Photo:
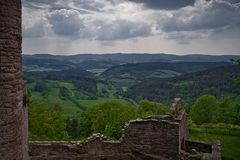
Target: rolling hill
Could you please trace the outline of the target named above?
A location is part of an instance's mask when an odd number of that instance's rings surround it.
[[[112,67],[101,74],[101,79],[103,80],[112,82],[121,86],[130,86],[143,81],[156,78],[168,78],[177,76],[185,74],[209,69],[219,67],[219,66],[230,65],[230,63],[226,62],[149,62],[147,63],[136,63],[120,65]]]
[[[235,65],[230,65],[226,66],[222,66],[215,68],[197,72],[187,74],[171,78],[164,79],[156,78],[151,80],[147,80],[131,87],[127,90],[126,96],[135,100],[140,97],[149,99],[155,101],[160,102],[164,102],[169,101],[176,97],[180,96],[186,101],[191,102],[199,96],[206,94],[211,94],[220,97],[228,96],[231,97],[236,97],[240,95],[240,88],[235,85],[234,81],[234,77],[240,74],[240,70],[239,66]]]
[[[116,53],[106,54],[102,53],[104,54],[79,54],[66,56],[60,55],[40,54],[30,55],[24,54],[23,57],[23,61],[28,60],[34,60],[38,59],[49,60],[55,59],[54,60],[66,61],[65,60],[73,62],[78,63],[88,60],[99,61],[104,61],[111,62],[109,61],[124,63],[131,63],[152,62],[174,62],[178,61],[189,62],[228,62],[232,59],[240,59],[240,55],[201,55],[196,54],[188,55],[182,55],[166,54],[162,53],[150,54],[144,53],[146,54],[140,53]]]

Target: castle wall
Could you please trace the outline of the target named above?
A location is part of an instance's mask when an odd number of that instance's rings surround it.
[[[188,134],[187,117],[185,109],[183,106],[183,104],[181,98],[176,98],[175,97],[174,102],[170,108],[170,114],[175,121],[179,123],[179,150],[184,149],[185,149],[185,140],[187,139],[188,135]]]
[[[123,136],[123,141],[130,149],[133,154],[137,154],[146,155],[154,157],[171,159],[174,160],[178,160],[179,158],[179,125],[178,123],[166,120],[148,119],[146,120],[138,120],[130,122],[125,128],[124,137]]]
[[[199,160],[203,159],[208,160],[212,159],[217,160],[221,160],[221,146],[218,144],[209,144],[195,141],[187,140],[187,133],[188,135],[187,127],[186,114],[182,104],[181,99],[176,99],[170,110],[170,115],[162,115],[150,116],[143,119],[132,120],[125,125],[122,137],[117,141],[111,141],[101,134],[93,134],[84,144],[79,141],[67,142],[31,142],[29,146],[31,160],[40,160],[44,159],[53,160],[57,159],[60,160],[123,160],[181,160],[179,159]],[[196,154],[192,154],[192,150],[196,152]]]
[[[113,160],[128,160],[147,159],[162,160],[166,159],[173,160],[178,160],[180,157],[179,150],[179,136],[178,132],[179,128],[179,124],[178,123],[155,119],[144,119],[140,120],[136,120],[132,121],[126,124],[122,138],[118,141],[110,141],[105,139],[102,135],[98,134],[91,136],[85,144],[78,142],[34,142],[30,143],[30,155],[32,160],[37,160],[46,158],[49,159],[80,159]]]
[[[25,140],[24,139],[24,131],[23,127],[24,121],[23,96],[23,83],[22,79],[21,56],[21,47],[22,43],[21,36],[21,0],[1,0],[0,3],[0,159],[7,160],[21,160],[27,155],[26,150],[23,144]]]
[[[185,150],[188,152],[191,152],[192,149],[194,149],[200,152],[200,151],[206,153],[212,153],[212,145],[204,142],[195,141],[191,140],[186,140],[185,142],[186,146]]]

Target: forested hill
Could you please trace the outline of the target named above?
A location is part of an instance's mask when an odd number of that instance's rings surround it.
[[[169,62],[174,61],[195,62],[199,61],[204,62],[228,62],[232,59],[240,59],[240,56],[234,55],[220,55],[216,56],[210,55],[196,55],[198,54],[192,55],[183,55],[165,54],[161,53],[157,54],[145,54],[133,53],[129,54],[121,53],[115,53],[111,54],[81,54],[66,56],[60,55],[40,54],[32,55],[28,55],[24,54],[23,57],[23,61],[24,63],[28,61],[28,62],[33,60],[35,61],[39,59],[46,60],[55,60],[77,62],[82,62],[87,60],[100,61],[109,61],[125,63],[131,63],[150,62]]]
[[[220,66],[231,65],[231,63],[225,62],[150,62],[146,63],[134,63],[115,66],[107,70],[101,74],[102,79],[110,81],[115,83],[118,84],[123,81],[128,81],[127,86],[149,79],[156,78],[166,78],[173,77],[188,73],[200,71],[218,67]]]
[[[152,80],[148,80],[129,88],[126,94],[127,97],[131,98],[136,100],[140,98],[146,98],[154,101],[161,102],[165,102],[179,96],[184,98],[183,99],[187,101],[191,101],[196,98],[204,94],[210,94],[214,95],[218,97],[229,96],[233,96],[234,97],[240,94],[240,89],[234,83],[234,77],[240,74],[240,70],[239,66],[233,65],[228,66],[224,66],[212,69],[187,74],[171,78],[165,79],[159,79],[159,78]]]

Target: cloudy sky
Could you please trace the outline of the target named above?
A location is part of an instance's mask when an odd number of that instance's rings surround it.
[[[96,53],[114,53],[118,52],[127,53],[135,52],[140,53],[163,53],[186,54],[240,54],[240,0],[22,0],[23,6],[22,14],[23,16],[23,53],[27,54],[40,53],[63,54]]]

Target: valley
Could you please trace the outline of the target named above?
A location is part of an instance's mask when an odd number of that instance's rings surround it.
[[[72,113],[76,113],[87,107],[109,99],[115,99],[135,105],[143,99],[147,99],[162,103],[169,103],[175,97],[181,96],[189,106],[197,97],[207,93],[212,94],[218,97],[229,96],[234,98],[239,95],[240,91],[233,82],[234,77],[240,74],[238,67],[232,64],[230,58],[235,58],[238,56],[207,56],[201,55],[197,56],[177,56],[160,54],[158,55],[145,54],[141,55],[137,54],[127,55],[120,54],[92,55],[56,56],[44,55],[23,55],[23,61],[24,77],[28,84],[28,88],[33,99],[44,99],[46,98],[55,103],[63,103],[67,114]],[[42,88],[40,91],[34,90],[35,86]],[[130,58],[134,63],[129,63]],[[61,98],[61,92],[65,92]],[[74,107],[77,112],[74,112]],[[69,112],[67,110],[73,110]]]
[[[240,89],[235,81],[240,74],[239,66],[235,64],[229,59],[225,59],[221,56],[212,58],[211,56],[206,58],[200,56],[200,60],[196,62],[196,56],[190,56],[184,57],[185,61],[179,60],[179,56],[158,60],[155,55],[144,55],[136,58],[135,55],[121,55],[107,55],[104,59],[100,56],[84,55],[64,57],[60,56],[42,55],[23,56],[23,60],[24,78],[27,82],[28,92],[27,102],[29,109],[29,116],[30,140],[84,140],[93,133],[99,132],[112,139],[116,139],[120,138],[124,124],[130,120],[153,115],[166,114],[170,104],[175,97],[182,97],[187,111],[190,131],[190,138],[200,140],[211,141],[215,139],[220,139],[224,148],[222,156],[226,159],[237,159],[239,150],[236,143],[239,141],[240,131],[239,125],[240,111]],[[209,115],[204,117],[199,117],[199,115]],[[157,55],[161,57],[164,55]]]

